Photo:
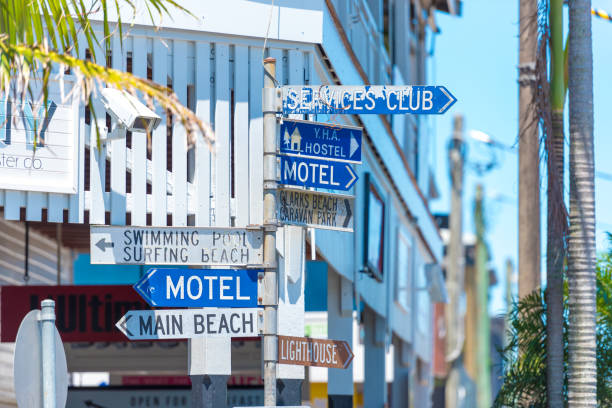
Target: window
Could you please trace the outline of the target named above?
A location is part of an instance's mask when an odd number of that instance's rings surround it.
[[[413,259],[412,252],[412,243],[411,239],[403,227],[398,227],[397,242],[397,254],[396,277],[396,287],[395,300],[405,311],[410,312],[411,310],[412,272],[412,263]]]
[[[389,56],[391,61],[394,62],[393,47],[394,42],[393,21],[393,17],[395,14],[393,9],[393,5],[390,4],[390,0],[383,0],[383,40],[386,51]]]
[[[416,256],[417,261],[415,264],[416,308],[416,324],[417,332],[422,336],[426,336],[430,333],[431,315],[431,306],[429,294],[428,280],[427,280],[425,268],[425,264],[420,256]]]
[[[365,173],[365,183],[366,191],[365,198],[364,247],[364,266],[365,272],[379,281],[383,280],[384,251],[384,219],[385,207],[381,192],[372,181],[369,173]]]

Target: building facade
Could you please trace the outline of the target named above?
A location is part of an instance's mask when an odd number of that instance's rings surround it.
[[[89,250],[89,224],[175,226],[233,226],[262,225],[263,167],[263,122],[262,118],[263,56],[277,59],[276,79],[280,85],[402,85],[425,84],[431,36],[437,35],[436,11],[459,14],[458,0],[280,0],[273,2],[254,0],[187,0],[180,3],[194,14],[177,13],[154,24],[142,9],[136,13],[134,24],[124,27],[125,39],[113,36],[110,50],[96,49],[97,61],[171,87],[180,100],[213,128],[217,139],[211,150],[202,140],[188,147],[184,129],[159,110],[162,122],[149,139],[134,134],[118,139],[102,114],[93,117],[78,101],[71,105],[73,115],[68,130],[74,141],[74,191],[1,189],[3,250],[17,254],[18,261],[0,264],[1,284],[22,285],[20,250],[48,259],[23,268],[40,284],[72,283],[74,259]],[[433,304],[445,300],[440,286],[443,243],[428,206],[436,194],[432,135],[428,118],[414,115],[292,115],[296,118],[363,127],[362,164],[357,167],[359,179],[349,193],[356,195],[355,233],[284,226],[276,233],[279,262],[279,334],[304,336],[306,304],[322,294],[309,288],[317,280],[308,278],[314,261],[324,270],[326,337],[347,341],[363,351],[351,370],[329,370],[326,377],[329,406],[398,407],[430,405],[433,386]],[[143,358],[133,362],[133,371],[181,373],[188,365],[201,364],[195,356],[210,356],[209,345],[193,340],[190,346],[203,352],[189,357],[176,351],[183,361],[165,368]],[[68,365],[79,363],[77,371],[108,371],[112,380],[124,371],[131,356],[72,359]],[[300,366],[278,366],[278,376],[288,391],[301,388],[307,372]],[[0,405],[14,406],[10,362],[0,377]],[[101,271],[79,262],[78,274],[94,276]],[[112,137],[99,144],[93,120]],[[3,360],[9,362],[11,344],[1,347]],[[18,236],[31,228],[29,246]],[[354,398],[358,373],[362,384],[361,395]],[[100,100],[94,98],[96,113],[105,111]],[[82,47],[78,58],[88,58],[89,51]],[[61,86],[71,83],[67,73]]]

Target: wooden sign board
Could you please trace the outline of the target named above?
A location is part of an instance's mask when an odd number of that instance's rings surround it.
[[[257,308],[237,308],[231,309],[205,308],[203,309],[175,309],[159,310],[129,311],[116,323],[116,327],[131,340],[162,340],[192,338],[206,336],[233,337],[257,337],[259,333],[259,317]]]
[[[91,264],[173,265],[239,266],[261,265],[263,261],[263,229],[203,227],[146,227],[124,226],[92,226],[90,230]]]
[[[346,369],[350,364],[354,356],[350,347],[346,341],[284,336],[278,335],[278,363],[284,364]]]
[[[280,223],[324,229],[352,232],[354,223],[355,200],[353,196],[285,188],[278,189],[277,208],[277,216]]]

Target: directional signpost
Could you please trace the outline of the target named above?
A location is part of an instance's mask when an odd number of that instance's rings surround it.
[[[278,189],[277,208],[277,217],[280,222],[287,224],[318,228],[352,232],[355,207],[355,199],[351,196],[285,188]]]
[[[283,336],[278,335],[278,363],[285,364],[347,369],[350,364],[354,356],[348,343],[344,341]]]
[[[241,266],[263,265],[263,230],[259,229],[204,227],[146,227],[124,226],[91,226],[90,234],[91,246],[91,264],[174,265]]]
[[[257,279],[259,270],[231,269],[187,269],[155,268],[150,270],[133,287],[151,306],[159,307],[257,307]]]
[[[342,162],[313,159],[289,156],[280,156],[281,168],[281,183],[288,185],[332,189],[345,191],[350,189],[357,180],[358,176],[350,164]]]
[[[230,309],[206,308],[204,309],[186,309],[152,310],[129,311],[116,323],[116,327],[131,340],[163,340],[193,338],[202,336],[213,337],[254,337],[259,336],[259,323],[258,308],[240,308]],[[218,356],[222,358],[229,358],[229,356]]]
[[[344,161],[361,164],[361,156],[362,128],[304,121],[284,119],[281,125],[281,136],[279,150],[282,154],[305,157]]]
[[[334,86],[324,85],[320,86],[282,86],[282,114],[420,114],[443,114],[456,102],[456,98],[443,86],[379,86],[371,85],[349,86]]]

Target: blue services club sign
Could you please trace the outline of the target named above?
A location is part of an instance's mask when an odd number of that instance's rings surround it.
[[[246,269],[222,269],[152,268],[133,287],[151,307],[215,307],[232,308],[257,307],[257,275],[262,270]]]
[[[339,86],[323,85],[319,86],[282,86],[282,114],[420,114],[443,114],[456,102],[456,98],[443,86],[375,86],[371,85],[359,86]]]
[[[307,187],[311,187],[340,190],[344,191],[349,190],[356,181],[358,177],[355,171],[349,163],[282,155],[280,156],[281,168],[281,184]]]
[[[349,126],[342,126],[325,123],[321,123],[284,119],[281,125],[280,153],[305,157],[345,161],[360,164],[361,160],[362,128]]]

